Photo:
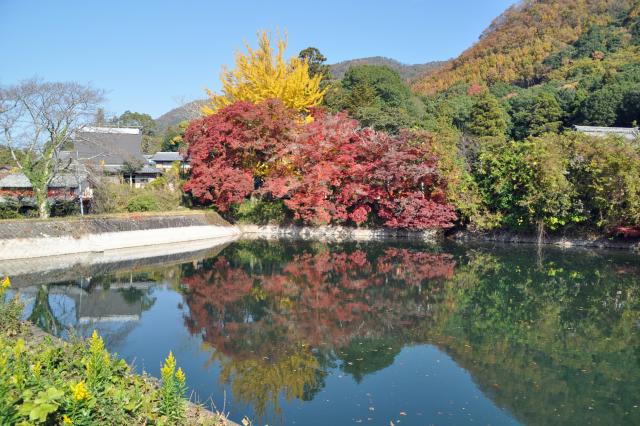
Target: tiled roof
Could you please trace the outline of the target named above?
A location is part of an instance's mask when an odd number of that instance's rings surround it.
[[[13,173],[15,174],[10,174],[0,179],[0,188],[31,188],[32,186],[27,177],[22,173]],[[62,174],[54,177],[49,187],[52,188],[74,188],[78,186],[78,180],[74,174]],[[87,176],[80,176],[81,181],[85,180]]]
[[[184,159],[183,155],[178,152],[156,152],[150,159],[153,161],[159,162],[178,161],[183,161]]]
[[[74,146],[70,155],[75,159],[77,150],[77,156],[81,161],[97,164],[116,165],[120,165],[127,161],[137,160],[147,162],[141,150],[142,133],[121,132],[108,128],[104,132],[98,131],[104,128],[89,128],[90,132],[85,130],[78,132],[74,141]]]
[[[163,172],[162,170],[149,165],[145,165],[135,173],[154,174],[162,174]]]
[[[632,127],[633,128],[617,127],[591,126],[581,126],[575,125],[575,130],[582,132],[589,135],[596,136],[601,136],[616,135],[621,136],[627,139],[634,139],[640,136],[640,132],[638,128]]]

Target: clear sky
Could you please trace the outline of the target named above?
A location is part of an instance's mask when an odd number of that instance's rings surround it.
[[[61,0],[0,0],[0,84],[10,84],[34,76],[53,81],[78,81],[105,90],[108,100],[106,108],[109,113],[118,114],[128,110],[150,113],[154,118],[177,106],[181,101],[205,97],[204,88],[219,89],[219,70],[223,64],[233,65],[233,55],[247,42],[255,44],[257,30],[286,30],[289,36],[288,54],[293,55],[307,46],[319,47],[330,63],[367,56],[387,56],[405,63],[422,63],[456,56],[473,43],[493,19],[516,1],[512,0],[324,0],[317,1],[239,0],[126,1]]]

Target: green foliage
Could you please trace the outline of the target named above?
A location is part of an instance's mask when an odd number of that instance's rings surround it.
[[[106,352],[102,338],[94,331],[90,340],[67,343],[34,335],[21,322],[23,306],[16,297],[8,301],[5,294],[10,285],[9,278],[0,281],[0,425],[65,425],[94,426],[106,424],[127,426],[140,424],[153,425],[180,425],[186,423],[186,391],[185,376],[181,369],[176,369],[175,359],[171,353],[162,369],[162,382],[160,388],[145,377],[134,375],[126,363]],[[206,419],[197,419],[197,424],[205,423]]]
[[[573,222],[580,222],[582,218],[574,208],[574,190],[567,178],[568,159],[563,154],[561,148],[553,136],[549,136],[520,142],[505,142],[500,140],[488,141],[481,147],[475,176],[485,201],[491,212],[501,217],[501,224],[514,229],[532,229],[544,226],[555,229]]]
[[[472,135],[483,137],[503,137],[506,132],[508,124],[508,116],[497,100],[492,94],[486,92],[478,96],[470,111],[470,119],[467,125],[467,129]]]
[[[564,113],[558,101],[554,95],[546,91],[541,91],[535,94],[530,91],[526,91],[510,99],[511,112],[512,116],[512,128],[511,132],[513,137],[518,140],[524,139],[530,136],[538,136],[548,132],[557,132],[560,130]]]
[[[163,136],[162,140],[161,149],[164,152],[176,152],[182,149],[186,148],[183,138],[185,130],[188,126],[189,122],[183,119],[177,126],[170,126],[166,131]]]
[[[401,129],[415,126],[421,119],[423,106],[411,92],[409,86],[405,83],[397,72],[386,66],[359,65],[349,68],[340,84],[331,86],[325,98],[325,105],[334,111],[347,110],[353,118],[358,119],[365,126],[393,133],[397,133]]]
[[[10,198],[7,198],[0,203],[0,219],[13,219],[23,217],[20,213],[20,203]]]
[[[241,223],[266,224],[283,224],[287,217],[287,211],[282,200],[275,200],[269,201],[254,197],[245,200],[240,203],[233,206],[231,210],[231,215],[233,219]]]
[[[317,75],[322,75],[323,80],[327,80],[331,78],[331,74],[330,67],[327,65],[325,63],[327,59],[320,51],[320,50],[314,47],[308,47],[299,52],[298,57],[303,60],[306,60],[309,66],[309,73],[310,77],[314,77]]]
[[[615,124],[617,120],[617,113],[624,97],[624,86],[616,85],[614,86],[606,86],[589,94],[581,109],[583,121],[586,124],[601,126],[611,126]]]
[[[91,213],[118,213],[130,211],[129,207],[131,203],[131,208],[143,208],[148,207],[152,210],[134,210],[137,211],[146,211],[161,210],[166,211],[179,209],[181,205],[182,194],[180,190],[180,181],[172,177],[171,171],[168,171],[165,175],[157,179],[159,182],[152,182],[144,188],[135,188],[131,187],[127,184],[118,184],[104,180],[97,183],[93,193],[93,197],[91,208]]]
[[[157,211],[161,209],[156,198],[152,195],[148,193],[142,193],[132,197],[129,201],[127,205],[127,211],[132,212],[140,212]]]
[[[570,166],[568,170],[568,177],[574,186],[586,213],[589,217],[592,224],[598,228],[607,231],[621,225],[634,225],[640,223],[640,153],[638,147],[634,147],[628,141],[613,137],[607,138],[589,138],[579,135],[573,135],[561,141],[564,145],[570,159]]]
[[[76,215],[80,213],[80,208],[78,200],[66,200],[62,199],[60,200],[56,200],[51,206],[51,216],[56,217]]]
[[[148,114],[129,111],[127,109],[124,113],[117,117],[115,117],[111,120],[112,124],[123,127],[136,127],[141,128],[144,135],[150,136],[154,135],[156,131],[155,126],[155,122],[152,117]]]
[[[14,335],[21,330],[21,318],[24,307],[17,296],[8,300],[6,293],[11,284],[10,280],[7,276],[0,280],[0,334]]]

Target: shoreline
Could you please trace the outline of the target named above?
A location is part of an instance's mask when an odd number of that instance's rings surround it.
[[[511,244],[537,244],[537,238],[533,235],[501,231],[479,233],[462,230],[446,236],[444,231],[435,229],[418,231],[390,229],[354,228],[338,226],[324,226],[314,227],[238,224],[232,225],[213,212],[170,213],[138,214],[66,219],[34,220],[14,220],[0,221],[0,262],[14,264],[26,260],[40,259],[41,264],[53,263],[70,267],[78,263],[78,257],[83,257],[91,263],[107,263],[207,249],[234,241],[240,238],[313,240],[330,242],[359,241],[410,240],[435,244],[447,239],[460,243],[469,242],[497,242]],[[577,235],[544,237],[543,244],[567,248],[571,247],[602,248],[640,252],[640,239]]]

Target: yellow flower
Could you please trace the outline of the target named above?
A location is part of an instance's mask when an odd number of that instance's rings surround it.
[[[63,424],[66,425],[73,425],[73,421],[67,415],[63,415]]]
[[[5,277],[0,283],[0,287],[3,289],[6,289],[10,287],[11,283],[11,282],[9,277]]]
[[[182,369],[178,367],[178,371],[176,373],[176,377],[180,385],[184,386],[186,381],[186,377]]]
[[[72,385],[71,387],[73,394],[74,399],[77,401],[83,401],[89,399],[91,396],[88,390],[87,389],[84,381],[79,381],[76,385]]]
[[[161,369],[161,375],[164,381],[165,380],[170,380],[170,379],[173,375],[174,374],[176,365],[176,361],[171,351],[170,352],[162,368]]]

